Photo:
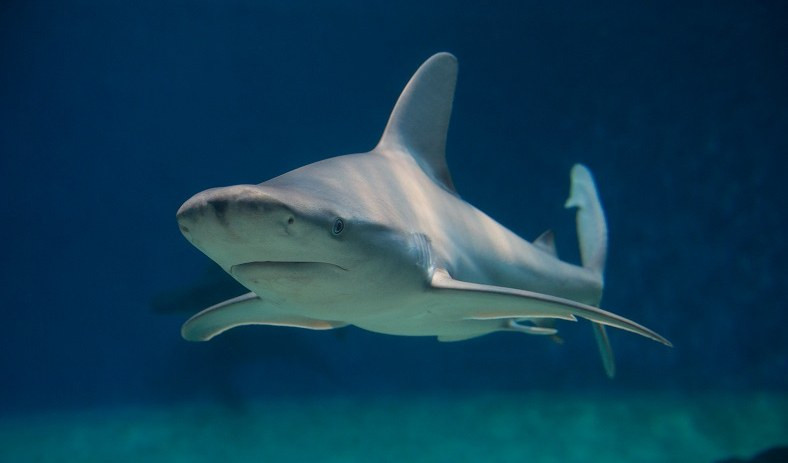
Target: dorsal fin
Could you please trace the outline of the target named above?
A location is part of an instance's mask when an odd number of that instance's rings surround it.
[[[547,230],[538,237],[533,243],[536,247],[545,252],[557,258],[557,252],[555,244],[555,236],[553,230]]]
[[[446,139],[452,107],[457,74],[457,60],[451,53],[437,53],[422,64],[410,80],[401,94],[391,114],[377,149],[401,149],[411,154],[427,174],[451,192],[456,193],[445,159],[445,151]]]

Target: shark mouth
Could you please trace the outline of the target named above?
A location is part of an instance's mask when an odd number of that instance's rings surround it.
[[[235,275],[240,273],[270,271],[276,271],[291,272],[317,270],[332,270],[348,271],[348,269],[333,263],[313,261],[253,261],[245,263],[234,265],[230,267],[230,274]]]

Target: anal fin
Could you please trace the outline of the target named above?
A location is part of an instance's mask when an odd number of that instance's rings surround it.
[[[540,326],[536,324],[524,324],[522,319],[509,319],[506,325],[506,330],[520,332],[533,335],[547,335],[552,336],[557,335],[558,330],[552,327]]]

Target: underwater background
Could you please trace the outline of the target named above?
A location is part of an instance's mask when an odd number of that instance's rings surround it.
[[[788,248],[786,244],[788,147],[788,7],[781,1],[509,2],[431,1],[72,1],[6,0],[0,3],[0,206],[3,251],[0,354],[0,461],[566,461],[714,461],[788,444]],[[593,171],[608,219],[609,246],[603,307],[646,325],[673,341],[672,349],[623,331],[609,330],[617,361],[617,378],[606,378],[587,322],[560,324],[563,343],[505,332],[458,343],[439,343],[433,338],[385,336],[352,328],[326,332],[267,327],[236,328],[205,344],[183,341],[179,326],[196,310],[244,292],[180,235],[174,213],[190,195],[210,187],[259,182],[326,157],[372,149],[404,84],[424,59],[441,50],[457,55],[460,71],[446,152],[460,196],[527,239],[553,228],[562,259],[579,262],[573,213],[564,209],[571,165],[581,161]]]

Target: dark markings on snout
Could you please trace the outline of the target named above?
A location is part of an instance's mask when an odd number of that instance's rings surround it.
[[[229,201],[225,199],[215,199],[208,201],[214,209],[216,217],[223,226],[228,226],[229,223],[226,217],[226,213],[229,206]]]

